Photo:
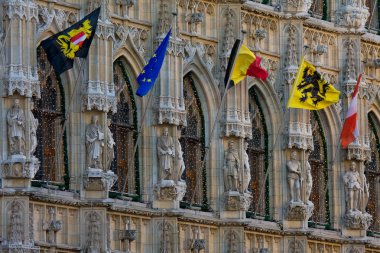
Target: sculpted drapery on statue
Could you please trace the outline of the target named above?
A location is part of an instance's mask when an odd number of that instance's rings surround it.
[[[35,118],[32,112],[32,111],[29,112],[30,118],[30,152],[29,152],[31,156],[33,155],[36,149],[37,145],[37,129],[39,124],[38,119]]]
[[[301,170],[301,164],[297,159],[297,152],[292,150],[291,155],[291,159],[287,161],[286,165],[287,171],[288,190],[290,197],[290,202],[301,202],[301,188],[303,177],[302,179]]]
[[[113,138],[113,135],[110,129],[111,119],[107,119],[107,123],[106,134],[107,138],[106,157],[106,165],[105,170],[110,170],[111,164],[115,157],[114,150],[115,142]]]
[[[91,120],[91,124],[87,126],[86,133],[86,145],[87,163],[87,167],[90,168],[102,169],[103,168],[102,163],[102,158],[104,146],[104,133],[101,127],[98,122],[98,116],[94,115]]]
[[[184,180],[181,179],[181,177],[185,169],[185,164],[183,158],[183,154],[180,142],[177,139],[176,151],[177,155],[176,156],[176,169],[177,175],[176,177],[177,181],[183,182]]]
[[[236,149],[234,141],[229,141],[228,144],[228,148],[225,152],[225,157],[224,166],[223,168],[224,172],[225,190],[228,191],[238,191],[239,184],[239,180],[240,162],[239,155]]]
[[[159,168],[160,180],[169,180],[173,179],[173,159],[175,155],[174,145],[173,138],[168,135],[169,131],[167,127],[166,126],[163,130],[163,134],[158,138],[157,145],[157,149],[159,164]]]
[[[243,192],[249,192],[249,184],[251,180],[251,173],[250,168],[249,159],[246,149],[247,151],[248,146],[248,142],[245,142],[244,145],[243,157],[244,165],[244,181]]]
[[[8,110],[7,115],[8,133],[9,151],[11,155],[25,155],[25,119],[23,110],[20,108],[20,104],[19,99],[15,99],[12,107]]]
[[[305,159],[306,173],[306,180],[305,178],[306,185],[305,189],[306,193],[305,204],[309,203],[311,201],[309,201],[312,189],[312,183],[313,185],[311,171],[311,166],[308,160],[310,155],[310,151],[308,151],[307,150]]]
[[[368,200],[369,196],[368,185],[365,176],[361,179],[359,172],[357,172],[356,167],[356,163],[351,161],[350,167],[343,177],[345,187],[346,205],[346,212],[349,213],[356,212],[360,211],[364,213]]]

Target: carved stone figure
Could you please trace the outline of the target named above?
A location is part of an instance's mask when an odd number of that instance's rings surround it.
[[[101,127],[98,122],[98,116],[94,115],[93,115],[91,120],[91,124],[87,126],[86,133],[86,144],[87,164],[88,168],[93,168],[102,169],[102,157],[104,146],[104,133]]]
[[[244,181],[243,190],[245,192],[249,192],[248,187],[249,189],[249,184],[251,180],[251,175],[250,168],[249,159],[246,149],[247,151],[248,146],[248,142],[245,142],[244,145],[243,157],[244,165],[244,176],[243,183]]]
[[[25,122],[24,113],[22,109],[20,108],[19,99],[15,99],[12,107],[8,110],[7,115],[8,135],[9,147],[9,151],[11,155],[23,155],[25,147]]]
[[[166,126],[163,130],[163,135],[158,138],[157,145],[157,149],[159,164],[160,180],[172,180],[173,178],[173,159],[175,155],[173,138],[168,135],[168,129]]]
[[[226,152],[225,150],[225,160],[223,170],[224,170],[225,190],[228,191],[238,191],[239,181],[240,161],[238,153],[235,147],[235,145],[233,141],[229,141],[228,144],[228,148]]]
[[[309,159],[310,151],[309,151],[307,152],[306,153],[305,162],[306,176],[306,180],[305,178],[306,184],[306,193],[305,204],[307,204],[311,201],[309,201],[312,189],[312,183],[313,185],[311,171],[311,166],[308,160]]]
[[[346,207],[347,213],[357,212],[358,211],[365,212],[365,208],[367,204],[369,195],[368,189],[368,185],[366,179],[364,175],[362,181],[359,173],[356,169],[356,162],[351,162],[349,170],[345,174],[343,178],[345,187]]]
[[[9,222],[8,229],[8,240],[9,244],[22,244],[23,225],[22,216],[22,212],[20,206],[17,202],[13,202],[10,208]]]
[[[95,212],[91,212],[88,217],[88,227],[87,248],[86,252],[89,253],[96,253],[101,252],[100,245],[101,234],[100,231],[100,223],[98,214]]]
[[[185,169],[185,164],[183,158],[183,154],[180,142],[177,140],[176,152],[177,152],[176,168],[177,174],[177,180],[182,182],[185,181],[181,179],[181,177]]]
[[[111,164],[115,157],[114,151],[115,141],[114,141],[112,132],[110,130],[111,119],[107,119],[107,123],[106,134],[107,138],[106,155],[106,163],[105,170],[110,170]]]
[[[162,235],[161,242],[160,253],[170,253],[172,252],[171,247],[171,235],[170,237],[171,231],[170,226],[168,223],[164,222],[164,223],[162,226]]]
[[[290,202],[301,202],[300,193],[300,191],[302,183],[303,178],[301,176],[301,164],[297,159],[297,153],[296,151],[292,151],[291,156],[291,160],[288,160],[286,164],[287,172],[288,189],[290,197]]]
[[[30,155],[32,156],[34,153],[36,149],[37,145],[37,133],[36,135],[37,129],[39,124],[38,119],[35,118],[32,112],[30,112]]]

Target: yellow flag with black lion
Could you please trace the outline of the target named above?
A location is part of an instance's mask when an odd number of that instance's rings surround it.
[[[339,101],[340,91],[336,90],[333,85],[326,81],[311,63],[303,59],[302,60],[292,87],[288,102],[288,108],[299,108],[311,110],[317,110],[325,108]]]

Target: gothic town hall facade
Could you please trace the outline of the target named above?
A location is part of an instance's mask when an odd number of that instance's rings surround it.
[[[75,253],[117,253],[121,252],[162,253],[196,252],[235,253],[380,253],[380,34],[380,2],[376,0],[24,0],[1,0],[0,5],[0,76],[1,82],[0,119],[0,251],[10,253]],[[95,35],[87,59],[75,58],[74,67],[57,76],[40,45],[43,40],[69,27],[100,6],[101,10]],[[341,92],[339,102],[322,110],[287,109],[289,94],[302,56],[313,64],[325,79]],[[225,93],[224,77],[232,47],[236,39],[243,39],[245,45],[262,58],[262,66],[270,73],[266,81],[248,77]],[[134,95],[138,86],[136,78],[170,29],[172,33],[159,77],[148,95],[141,97]],[[358,119],[359,137],[345,149],[340,147],[339,136],[359,73],[363,73],[358,96]]]

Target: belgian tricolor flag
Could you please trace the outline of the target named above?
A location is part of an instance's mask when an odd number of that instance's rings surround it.
[[[86,58],[97,27],[98,18],[100,11],[100,7],[99,7],[81,20],[70,27],[61,32],[56,34],[41,42],[41,45],[45,51],[48,59],[55,71],[58,76],[65,71],[73,67],[73,61],[74,57]]]
[[[237,85],[241,81],[247,76],[252,76],[265,81],[268,76],[267,71],[260,66],[261,58],[255,55],[249,48],[242,44],[241,40],[237,39],[234,44],[233,49],[232,47],[231,54],[229,60],[225,77],[225,85],[229,80],[228,89],[235,85]]]

